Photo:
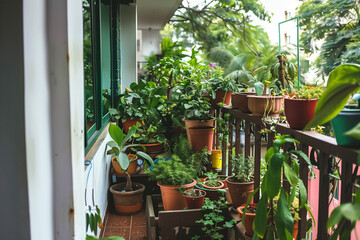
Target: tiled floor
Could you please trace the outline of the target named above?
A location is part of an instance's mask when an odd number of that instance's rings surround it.
[[[119,236],[125,238],[125,240],[146,240],[147,238],[146,217],[144,208],[142,211],[134,215],[128,216],[122,216],[111,210],[109,212],[107,221],[105,225],[104,232],[104,236],[102,237]]]

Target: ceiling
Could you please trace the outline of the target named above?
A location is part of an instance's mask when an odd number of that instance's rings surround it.
[[[152,29],[163,29],[165,25],[169,20],[179,6],[183,0],[136,0],[137,7],[138,27],[139,30],[147,29],[151,28]]]

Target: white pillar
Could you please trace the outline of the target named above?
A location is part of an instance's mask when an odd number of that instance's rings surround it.
[[[137,6],[134,4],[130,5],[120,5],[120,18],[121,30],[120,32],[121,38],[120,42],[121,46],[121,90],[123,91],[130,86],[131,82],[137,82],[137,69],[136,46],[137,22]]]

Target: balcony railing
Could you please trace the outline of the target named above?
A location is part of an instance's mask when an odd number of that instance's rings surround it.
[[[311,148],[317,150],[315,166],[318,168],[319,172],[318,176],[319,180],[319,193],[318,202],[311,202],[311,208],[318,206],[318,218],[316,219],[317,239],[328,239],[328,234],[326,225],[329,214],[329,180],[330,176],[329,169],[329,157],[332,156],[341,159],[339,168],[341,191],[340,195],[341,203],[351,202],[354,190],[354,185],[358,170],[356,166],[356,160],[359,152],[355,149],[339,146],[334,138],[311,131],[303,131],[291,129],[285,124],[275,124],[275,129],[278,134],[287,134],[298,140],[301,143],[295,148],[302,151],[309,156]],[[226,168],[230,176],[231,170],[232,149],[235,147],[235,154],[244,154],[246,157],[253,156],[255,161],[254,180],[255,188],[259,187],[260,183],[260,168],[262,152],[262,144],[265,140],[266,147],[271,147],[275,134],[276,133],[272,132],[265,134],[259,132],[265,128],[270,129],[271,125],[263,121],[258,117],[254,117],[250,114],[243,113],[226,105],[222,109],[222,114],[229,113],[230,117],[228,123],[228,127],[230,131],[228,146],[225,139],[223,143],[222,160],[228,158],[228,166],[224,160],[222,163],[222,174],[226,174]],[[306,210],[302,209],[299,214],[301,219],[299,223],[299,232],[298,239],[305,238],[307,227],[306,219],[308,218]],[[300,176],[308,191],[309,168],[308,164],[302,159],[300,159]],[[253,198],[256,203],[259,199],[259,191]],[[245,137],[242,143],[241,132],[244,132]],[[215,111],[218,116],[220,111],[218,109]]]

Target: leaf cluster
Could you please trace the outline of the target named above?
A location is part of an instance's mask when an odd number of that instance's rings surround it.
[[[88,211],[86,214],[86,233],[90,227],[90,231],[97,235],[98,226],[101,230],[103,227],[103,225],[100,213],[100,210],[96,204],[95,209],[95,214],[92,210],[91,206],[89,206]]]
[[[235,155],[232,159],[232,169],[233,177],[236,181],[241,182],[252,182],[254,179],[254,161],[253,157],[246,158],[243,154],[238,154],[240,155]]]
[[[321,96],[324,90],[325,89],[321,86],[315,86],[305,85],[300,88],[296,89],[294,94],[294,98],[297,99],[319,99]]]
[[[175,155],[172,155],[172,159],[168,160],[161,160],[154,164],[152,169],[145,172],[149,175],[149,179],[152,180],[158,181],[162,184],[169,185],[182,186],[180,185],[188,184],[192,182],[194,178],[196,173],[194,168],[190,166],[185,165],[179,157]]]

